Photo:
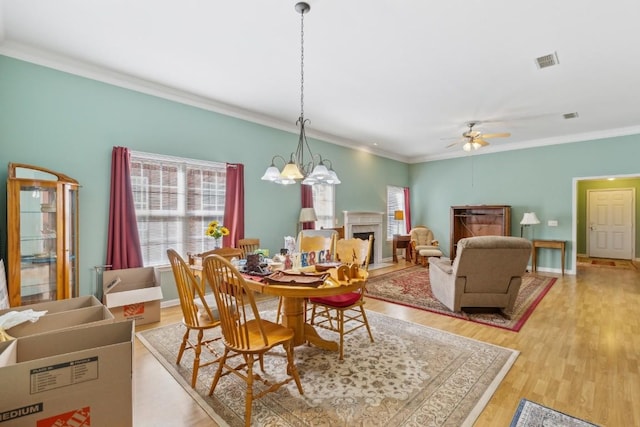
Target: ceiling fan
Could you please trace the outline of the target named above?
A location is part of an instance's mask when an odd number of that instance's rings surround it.
[[[470,129],[462,134],[463,139],[448,145],[447,148],[449,148],[461,144],[464,151],[476,150],[490,144],[485,140],[487,139],[503,137],[509,137],[511,133],[500,133],[484,134],[479,131],[473,130],[474,126],[480,123],[471,121],[466,124]]]

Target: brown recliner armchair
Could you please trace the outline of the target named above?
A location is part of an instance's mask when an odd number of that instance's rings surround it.
[[[498,236],[480,236],[460,239],[457,244],[457,255],[452,264],[448,258],[430,258],[430,279],[432,291],[435,297],[452,311],[459,312],[464,307],[492,307],[501,308],[507,314],[512,311],[531,253],[531,242],[525,238]]]

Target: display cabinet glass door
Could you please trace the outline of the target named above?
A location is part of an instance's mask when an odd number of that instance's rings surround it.
[[[21,266],[20,280],[21,286],[21,304],[57,299],[57,243],[58,235],[56,215],[56,187],[26,186],[20,190],[20,244]]]

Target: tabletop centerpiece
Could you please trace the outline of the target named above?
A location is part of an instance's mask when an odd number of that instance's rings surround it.
[[[214,249],[221,248],[222,246],[221,241],[221,237],[229,235],[229,229],[221,224],[216,220],[210,221],[205,232],[205,236],[210,237],[214,239]]]

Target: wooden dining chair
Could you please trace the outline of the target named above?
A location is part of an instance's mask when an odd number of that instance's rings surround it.
[[[260,239],[256,238],[246,238],[238,240],[238,248],[243,250],[243,254],[244,254],[243,258],[245,258],[247,254],[253,253],[260,248]]]
[[[182,322],[186,329],[178,354],[176,364],[180,363],[185,350],[194,350],[194,358],[192,372],[191,386],[195,388],[199,368],[216,362],[216,360],[201,364],[200,357],[203,346],[216,355],[216,351],[209,345],[213,342],[221,339],[220,335],[205,339],[204,332],[220,325],[219,316],[211,310],[205,299],[203,290],[189,266],[175,250],[169,248],[167,252],[174,275],[183,316]],[[195,342],[190,339],[191,331],[197,331],[197,337]]]
[[[334,232],[327,236],[319,235],[305,235],[303,230],[299,235],[299,250],[301,253],[308,252],[312,252],[329,251],[332,259],[335,257],[336,239],[337,233]],[[276,313],[276,322],[279,323],[281,316],[283,300],[281,296]]]
[[[363,281],[360,288],[353,292],[332,296],[308,298],[311,305],[310,324],[339,333],[340,337],[339,344],[339,359],[344,360],[344,336],[362,327],[366,327],[371,343],[374,339],[368,321],[364,307],[364,295],[366,288],[366,281]],[[346,264],[356,264],[364,270],[368,270],[368,266],[373,236],[370,236],[368,240],[364,240],[355,238],[338,240],[336,244],[336,253],[337,259]],[[346,325],[350,329],[345,329]]]
[[[225,348],[208,394],[212,396],[221,376],[233,373],[243,379],[247,385],[245,401],[245,425],[250,427],[251,417],[252,401],[278,389],[293,380],[296,384],[299,392],[303,395],[303,391],[298,373],[294,363],[293,350],[294,330],[261,318],[252,291],[247,285],[243,277],[230,262],[218,255],[212,255],[204,258],[203,267],[206,279],[213,292],[220,315],[223,341]],[[260,368],[264,372],[263,358],[266,352],[281,344],[286,351],[287,363],[287,377],[279,382],[268,381],[256,373],[253,366],[257,356],[260,362]],[[254,379],[262,382],[268,387],[254,396],[253,388]],[[233,367],[228,363],[229,357],[240,356],[244,359],[244,363]]]
[[[203,260],[208,256],[215,254],[223,257],[226,259],[230,260],[234,258],[238,258],[239,259],[244,258],[244,253],[242,249],[239,248],[223,247],[221,248],[217,248],[195,255]]]
[[[303,230],[300,236],[300,240],[299,247],[300,252],[314,252],[325,251],[329,250],[332,255],[330,256],[334,257],[336,238],[337,233],[333,233],[329,236],[313,235],[305,235]]]
[[[357,238],[343,239],[339,239],[336,243],[336,259],[345,264],[350,264],[355,263],[362,269],[368,270],[368,266],[370,259],[371,249],[373,242],[373,235],[370,235],[367,240]]]

